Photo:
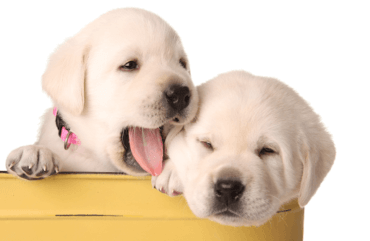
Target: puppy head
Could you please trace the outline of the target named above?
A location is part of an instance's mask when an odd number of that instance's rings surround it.
[[[241,71],[237,71],[221,75],[199,87],[200,107],[196,121],[187,125],[168,144],[169,157],[176,163],[178,173],[184,185],[184,194],[193,212],[199,217],[208,218],[223,224],[238,226],[261,225],[273,216],[283,203],[298,197],[301,206],[306,205],[332,166],[335,155],[334,146],[329,135],[324,129],[317,116],[303,99],[283,83],[273,79],[257,77]]]
[[[101,158],[109,159],[120,169],[130,174],[146,174],[137,164],[131,153],[130,146],[125,149],[123,144],[127,127],[137,127],[151,129],[156,129],[169,122],[173,124],[186,124],[193,118],[197,110],[198,96],[190,77],[190,71],[188,61],[180,40],[176,33],[169,25],[156,15],[144,10],[134,9],[117,9],[103,15],[88,25],[75,36],[63,43],[50,58],[48,66],[43,76],[43,89],[49,94],[61,111],[66,121],[76,133],[85,147],[93,149]]]

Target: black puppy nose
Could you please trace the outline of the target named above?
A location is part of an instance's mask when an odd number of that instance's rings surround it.
[[[176,85],[171,85],[164,93],[167,100],[167,101],[171,107],[175,110],[179,112],[184,109],[189,105],[190,99],[190,91],[188,87],[184,86]]]
[[[221,180],[217,181],[214,187],[215,195],[217,200],[224,204],[229,205],[238,201],[242,195],[244,191],[245,187],[242,183],[238,181],[228,180]]]

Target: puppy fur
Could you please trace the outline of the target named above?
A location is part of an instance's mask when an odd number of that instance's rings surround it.
[[[51,56],[42,80],[42,87],[50,97],[65,121],[81,141],[82,145],[78,147],[73,144],[69,150],[64,150],[64,143],[58,135],[58,130],[55,124],[55,117],[52,113],[52,108],[46,111],[38,140],[34,145],[20,147],[9,154],[6,163],[8,172],[20,177],[30,180],[40,179],[60,171],[89,172],[124,172],[131,175],[148,175],[142,169],[128,164],[124,158],[125,151],[121,139],[122,130],[131,126],[147,128],[157,128],[171,121],[175,124],[184,124],[193,119],[197,109],[198,96],[191,80],[188,61],[179,37],[167,23],[155,14],[139,9],[128,8],[110,11],[89,24],[73,37],[65,41]],[[190,97],[189,104],[184,110],[178,111],[171,109],[164,99],[164,91],[173,85],[189,87]],[[126,71],[120,67],[131,61],[135,61],[139,67]]]
[[[321,123],[319,117],[306,102],[292,89],[276,79],[255,76],[243,71],[233,71],[219,76],[198,87],[200,106],[196,119],[190,123],[183,126],[174,127],[170,132],[166,141],[169,158],[161,175],[152,178],[152,184],[159,190],[173,196],[182,191],[191,209],[198,217],[207,218],[226,225],[239,226],[262,225],[274,215],[282,204],[297,198],[301,207],[305,206],[310,200],[331,168],[335,158],[335,148],[330,136]]]

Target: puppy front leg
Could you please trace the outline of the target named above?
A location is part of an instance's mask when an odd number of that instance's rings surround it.
[[[164,167],[162,173],[158,176],[152,176],[152,186],[161,192],[166,194],[172,197],[172,196],[176,196],[182,194],[184,189],[176,170],[176,167],[173,162],[169,159],[166,159],[164,163]]]
[[[8,173],[12,174],[20,178],[28,180],[39,180],[59,172],[59,158],[51,151],[47,148],[42,146],[36,145],[29,145],[20,147],[12,151],[8,156],[6,162],[6,166]]]

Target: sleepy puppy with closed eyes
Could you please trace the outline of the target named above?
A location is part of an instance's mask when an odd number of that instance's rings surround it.
[[[172,128],[166,140],[168,159],[161,175],[152,178],[152,184],[159,190],[173,196],[182,192],[195,215],[201,218],[207,218],[225,225],[239,226],[262,225],[276,213],[281,205],[296,198],[302,208],[308,203],[333,165],[335,157],[335,148],[330,136],[321,123],[319,117],[306,102],[292,89],[278,80],[255,76],[243,71],[233,71],[219,76],[198,87],[200,106],[196,118],[189,124]]]
[[[61,171],[84,172],[122,172],[136,176],[152,174],[157,176],[162,170],[163,153],[162,128],[166,123],[184,124],[193,119],[197,109],[198,96],[191,80],[186,55],[178,35],[166,22],[156,15],[141,9],[128,8],[110,11],[89,24],[73,37],[65,41],[51,56],[42,80],[43,88],[53,101],[54,107],[46,111],[38,140],[34,145],[20,147],[11,152],[6,161],[6,167],[9,173],[27,180],[39,180]]]

